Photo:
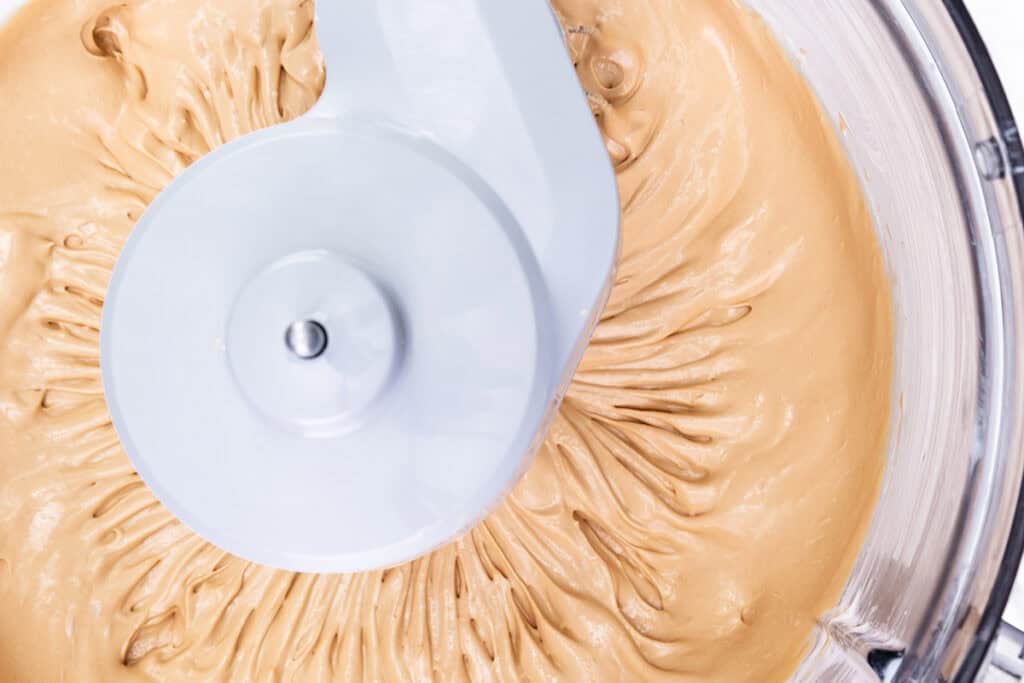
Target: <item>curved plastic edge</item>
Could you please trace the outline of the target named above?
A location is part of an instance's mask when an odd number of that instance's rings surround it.
[[[1015,188],[1019,212],[1024,223],[1024,147],[1021,142],[1020,131],[1013,113],[1004,87],[993,62],[989,51],[969,11],[962,0],[942,0],[970,56],[986,95],[1004,145],[1009,163],[1006,175]],[[1024,481],[1022,481],[1007,543],[992,589],[972,642],[963,659],[954,679],[956,683],[974,683],[985,663],[992,643],[998,632],[1024,553]]]

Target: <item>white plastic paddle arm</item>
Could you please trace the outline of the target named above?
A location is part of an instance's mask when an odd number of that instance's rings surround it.
[[[500,0],[495,7],[481,6],[480,0],[318,0],[316,4],[316,31],[326,67],[326,86],[320,101],[312,113],[320,117],[335,117],[354,113],[406,123],[417,121],[415,94],[433,81],[463,88],[472,85],[480,70],[473,68],[473,60],[459,60],[460,47],[466,56],[475,55],[481,42],[492,45],[509,41],[521,42],[519,50],[528,51],[540,35],[547,35],[560,30],[548,0]]]

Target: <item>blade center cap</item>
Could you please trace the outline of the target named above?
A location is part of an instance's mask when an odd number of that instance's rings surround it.
[[[397,306],[385,289],[364,270],[338,254],[329,251],[319,250],[293,253],[267,266],[244,285],[231,310],[225,342],[228,360],[236,385],[252,407],[282,428],[311,438],[336,436],[356,428],[374,405],[385,399],[387,389],[398,369],[403,343]]]
[[[297,358],[305,360],[314,360],[322,355],[327,348],[328,340],[327,332],[321,323],[311,319],[298,320],[289,325],[285,333],[285,344]]]

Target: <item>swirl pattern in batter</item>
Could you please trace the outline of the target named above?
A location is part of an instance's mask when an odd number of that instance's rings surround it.
[[[888,284],[864,198],[833,131],[810,91],[759,19],[731,0],[556,0],[570,50],[616,166],[623,209],[623,245],[616,286],[596,335],[546,442],[525,479],[495,513],[465,537],[425,557],[390,570],[340,576],[299,575],[245,563],[202,541],[163,509],[132,470],[106,414],[99,371],[98,332],[105,287],[122,242],[149,201],[188,164],[229,139],[300,115],[317,99],[324,77],[307,0],[34,0],[0,32],[0,150],[0,542],[0,679],[10,682],[255,681],[764,681],[785,679],[809,648],[816,619],[837,600],[878,494],[888,425],[892,335]]]

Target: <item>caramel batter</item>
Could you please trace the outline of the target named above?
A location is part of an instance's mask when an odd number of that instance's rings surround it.
[[[728,0],[558,0],[571,51],[616,165],[623,206],[623,248],[616,289],[572,389],[530,473],[497,512],[465,537],[422,559],[390,570],[345,576],[298,575],[247,564],[203,542],[163,509],[139,480],[119,446],[103,404],[97,343],[104,288],[120,246],[145,206],[187,164],[230,138],[296,116],[313,104],[324,81],[309,0],[35,0],[0,33],[0,294],[0,680],[5,682],[250,681],[767,681],[785,679],[808,650],[815,621],[836,602],[878,492],[889,413],[891,330],[889,290],[865,201],[833,132],[807,87],[759,20]]]

